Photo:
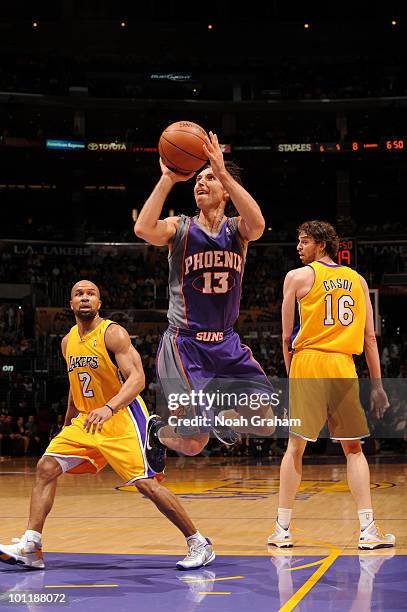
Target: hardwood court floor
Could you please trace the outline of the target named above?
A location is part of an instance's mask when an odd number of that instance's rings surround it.
[[[97,475],[65,475],[60,477],[54,506],[46,522],[43,539],[45,552],[165,555],[185,555],[185,539],[151,503],[134,490],[115,490],[121,484],[119,478],[109,467]],[[273,527],[277,508],[279,462],[260,465],[242,460],[197,457],[197,458],[169,458],[164,484],[177,493],[200,531],[213,540],[218,555],[234,555],[259,556],[267,554],[266,540]],[[346,464],[339,463],[304,465],[303,480],[294,511],[295,554],[303,556],[328,555],[333,547],[341,555],[356,555],[359,526],[355,506],[346,484]],[[371,463],[372,493],[376,519],[386,532],[395,533],[397,540],[396,555],[407,555],[407,490],[406,485],[407,465],[400,456],[397,463]],[[36,462],[33,458],[0,461],[0,541],[4,543],[24,532]]]

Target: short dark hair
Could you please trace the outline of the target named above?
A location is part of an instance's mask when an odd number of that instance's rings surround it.
[[[303,222],[298,228],[298,234],[304,233],[314,239],[316,243],[325,242],[325,253],[334,260],[337,256],[339,245],[339,238],[334,227],[328,222],[317,220]]]
[[[242,186],[243,186],[242,175],[242,168],[237,165],[234,161],[225,161],[225,167],[226,169],[236,181],[236,182]]]
[[[242,168],[237,165],[234,161],[227,160],[226,162],[225,160],[225,167],[226,169],[236,181],[237,182],[242,186],[243,186],[243,182],[241,176],[242,172]],[[207,169],[207,168],[211,168],[211,164],[207,163],[204,167],[199,170],[199,173]]]
[[[237,165],[234,161],[228,160],[225,163],[225,168],[234,179],[239,185],[243,186],[242,175],[242,168]],[[226,205],[225,210],[225,216],[230,217],[236,216],[239,214],[230,198]],[[211,167],[210,163],[207,163],[199,172]]]

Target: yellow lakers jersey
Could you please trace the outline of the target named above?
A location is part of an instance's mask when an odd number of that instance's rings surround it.
[[[299,319],[292,336],[291,347],[295,350],[311,349],[348,354],[359,354],[363,351],[366,314],[365,297],[359,274],[355,271],[348,267],[335,264],[329,264],[316,260],[309,265],[314,269],[315,277],[313,286],[307,295],[297,302]]]
[[[102,406],[118,393],[121,386],[118,369],[113,363],[110,357],[105,344],[105,332],[108,326],[114,322],[108,320],[102,320],[98,326],[81,339],[76,324],[69,332],[65,355],[68,373],[74,404],[78,411],[86,413]]]

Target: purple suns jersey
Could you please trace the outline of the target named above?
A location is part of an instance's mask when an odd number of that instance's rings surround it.
[[[198,222],[197,217],[191,218],[181,214],[179,225],[169,253],[169,300],[168,319],[171,325],[196,331],[221,331],[232,328],[239,314],[242,278],[244,269],[244,250],[242,240],[238,232],[236,217],[225,219],[216,234],[212,234]],[[206,341],[210,338],[199,338]]]

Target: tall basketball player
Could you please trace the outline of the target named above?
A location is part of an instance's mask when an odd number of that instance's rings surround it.
[[[395,537],[391,534],[383,534],[374,521],[370,489],[369,468],[359,440],[369,435],[366,417],[359,399],[359,387],[353,357],[364,350],[372,384],[371,405],[379,419],[389,405],[382,383],[379,358],[374,328],[373,315],[368,286],[364,278],[351,268],[336,264],[339,241],[336,231],[330,224],[320,221],[310,221],[302,224],[298,230],[299,239],[297,248],[303,267],[289,271],[285,279],[282,312],[284,359],[290,383],[289,388],[290,419],[298,419],[298,425],[290,427],[290,436],[287,449],[281,464],[278,516],[274,531],[267,543],[280,547],[292,547],[292,536],[289,528],[295,496],[301,482],[303,454],[308,441],[316,441],[323,426],[328,422],[330,438],[340,441],[347,460],[347,477],[349,488],[356,502],[360,524],[359,549],[370,549],[395,546]]]
[[[37,466],[27,529],[19,541],[11,545],[0,545],[0,562],[40,569],[45,568],[42,553],[42,532],[45,521],[54,501],[58,477],[65,472],[70,474],[89,473],[96,474],[109,463],[125,484],[134,484],[139,491],[153,502],[157,507],[186,537],[189,550],[187,557],[176,565],[181,570],[193,569],[209,564],[215,557],[211,543],[198,532],[175,495],[159,483],[154,472],[148,467],[144,453],[144,443],[148,410],[139,394],[144,387],[145,378],[139,354],[132,345],[127,331],[119,325],[98,315],[101,304],[98,286],[89,281],[81,280],[72,287],[70,304],[77,323],[62,340],[62,352],[66,361],[70,387],[65,424],[61,431],[51,442]]]
[[[166,398],[212,389],[215,393],[222,384],[230,390],[239,389],[251,397],[256,393],[273,394],[270,383],[248,347],[243,345],[233,327],[238,316],[246,252],[249,241],[258,239],[263,234],[265,222],[259,206],[242,185],[238,166],[225,161],[216,135],[211,132],[205,148],[210,163],[195,176],[194,194],[199,213],[193,217],[182,215],[160,220],[163,205],[175,183],[193,178],[194,174],[184,175],[173,173],[160,161],[162,176],[144,206],[135,226],[136,235],[156,246],[169,245],[169,327],[163,336],[157,353],[156,370]],[[224,441],[216,427],[203,424],[194,429],[180,425],[175,429],[153,416],[149,424],[146,454],[151,468],[163,470],[166,446],[187,455],[197,455],[208,442],[210,429]],[[252,424],[253,411],[250,406],[245,408],[229,405],[221,407],[220,414],[236,421],[235,431],[253,432],[263,436],[273,434],[274,426],[268,423]],[[263,419],[271,421],[274,416],[268,399],[256,411]],[[195,411],[191,405],[186,415],[208,416],[207,405],[201,405]],[[224,211],[231,201],[238,212],[237,216],[227,217]],[[239,427],[239,416],[244,413],[247,418]]]

